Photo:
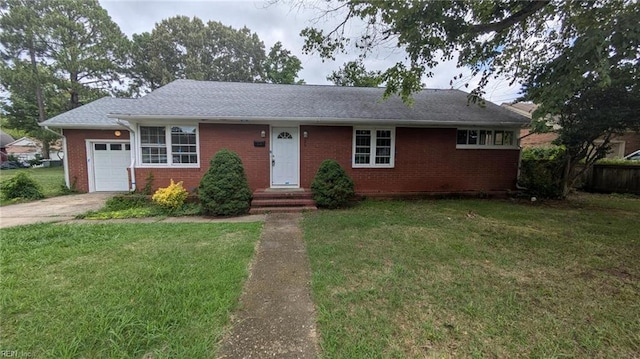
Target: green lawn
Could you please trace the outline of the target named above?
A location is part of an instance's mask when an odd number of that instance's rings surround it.
[[[53,225],[49,224],[5,229],[0,232],[0,304],[0,349],[26,353],[35,358],[214,358],[230,314],[236,305],[261,228],[261,223],[225,224],[190,224]]]
[[[442,200],[410,202],[383,202],[367,201],[351,209],[306,214],[303,224],[311,263],[313,295],[318,309],[318,324],[323,358],[507,358],[516,357],[635,358],[640,349],[640,197],[582,194],[565,203],[516,203],[508,201],[473,200]]]
[[[64,185],[64,171],[62,167],[50,167],[46,168],[41,168],[16,169],[12,170],[0,170],[0,181],[4,181],[12,177],[21,172],[25,172],[38,183],[39,183],[42,188],[43,194],[47,197],[56,196],[62,194],[62,188]],[[16,203],[16,200],[7,200],[0,195],[0,205]]]

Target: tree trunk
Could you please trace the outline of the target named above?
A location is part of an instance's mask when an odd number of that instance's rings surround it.
[[[80,106],[79,95],[77,91],[78,79],[78,72],[73,70],[70,74],[71,89],[70,90],[70,109],[74,109]]]
[[[45,121],[46,117],[44,101],[39,73],[37,63],[35,50],[32,37],[29,46],[29,50],[30,62],[33,74],[35,92],[38,110],[38,122],[41,123]],[[41,154],[43,158],[49,158],[49,153],[50,145],[46,138],[48,136],[44,136],[41,138],[42,144],[42,149]]]
[[[565,159],[566,158],[563,171],[562,182],[562,189],[561,198],[564,199],[567,197],[571,189],[571,184],[572,182],[571,177],[573,170],[572,159],[570,155],[566,155]]]

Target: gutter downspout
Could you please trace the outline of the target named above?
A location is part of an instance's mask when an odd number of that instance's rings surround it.
[[[532,134],[530,133],[526,135],[518,138],[518,146],[519,150],[518,167],[517,172],[516,189],[519,190],[527,190],[527,188],[520,185],[519,182],[521,175],[522,154],[522,150],[523,150],[522,146],[520,144],[520,140]]]
[[[128,129],[130,133],[129,139],[130,141],[131,160],[130,164],[131,186],[131,192],[135,192],[137,188],[136,184],[135,167],[137,155],[136,152],[136,133],[134,129],[130,125],[128,122],[126,123],[119,119],[116,119],[116,122],[120,125]]]
[[[64,155],[63,162],[64,176],[65,184],[68,189],[71,189],[71,185],[70,181],[68,163],[67,138],[61,133],[52,130],[47,126],[42,126],[42,128],[62,138],[63,150]],[[62,132],[64,131],[63,129]]]

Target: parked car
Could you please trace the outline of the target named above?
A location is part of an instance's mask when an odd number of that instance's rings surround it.
[[[29,168],[30,166],[29,164],[24,162],[18,161],[5,161],[0,164],[0,170],[8,169],[12,169]]]
[[[636,160],[640,161],[640,150],[638,150],[624,157],[625,160]]]

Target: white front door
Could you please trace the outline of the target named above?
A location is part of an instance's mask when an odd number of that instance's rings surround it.
[[[95,191],[129,191],[129,182],[127,169],[131,161],[130,148],[129,143],[119,142],[91,142],[92,149],[93,171],[93,182]]]
[[[295,127],[273,127],[271,131],[271,158],[272,164],[271,187],[299,187],[299,130]]]

